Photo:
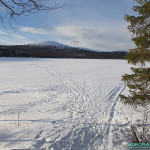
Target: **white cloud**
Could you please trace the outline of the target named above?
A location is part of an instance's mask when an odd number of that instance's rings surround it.
[[[2,34],[6,35],[8,33],[1,31],[3,30],[0,30],[0,34]]]
[[[59,38],[64,39],[68,39],[63,41],[65,42],[63,43],[68,44],[74,46],[83,47],[100,50],[109,51],[122,50],[126,50],[134,46],[132,44],[130,39],[130,35],[127,29],[126,30],[126,25],[122,26],[121,25],[116,26],[116,25],[110,27],[110,26],[91,27],[86,27],[70,25],[65,25],[67,26],[61,26],[56,28],[53,32],[53,34],[58,36]],[[79,42],[74,42],[74,41],[78,41]]]
[[[10,36],[15,38],[25,40],[26,38],[26,37],[16,34],[11,34],[4,32],[1,30],[0,29],[0,34],[7,36],[9,36],[10,38]]]
[[[9,44],[13,45],[18,44],[25,44],[33,42],[32,41],[25,37],[19,34],[15,34],[4,32],[0,30],[0,41],[1,43],[0,44]]]
[[[14,34],[10,34],[11,36],[16,38],[19,39],[24,40],[28,38],[25,37],[20,35]]]
[[[61,41],[61,43],[67,44],[72,46],[89,48],[99,50],[105,51],[109,51],[126,50],[133,47],[134,44],[131,41],[131,36],[128,30],[127,29],[127,24],[122,24],[118,25],[114,23],[115,24],[102,26],[93,27],[83,26],[69,25],[59,26],[52,30],[48,30],[40,28],[25,27],[21,26],[19,30],[24,32],[28,32],[32,34],[39,34],[42,36],[41,37],[46,35],[50,36],[51,40],[53,38],[57,39],[57,41]],[[25,37],[20,36],[20,35],[13,34],[10,36],[12,36],[21,40],[28,41]]]
[[[20,29],[18,30],[22,31],[36,34],[40,34],[44,35],[49,34],[48,31],[47,31],[44,29],[37,28],[27,27],[20,27]]]
[[[104,34],[108,34],[110,31],[110,29],[109,28],[101,27],[85,27],[70,25],[66,26],[61,26],[56,28],[55,32],[58,34],[60,34],[64,36],[73,37],[79,37],[79,36],[83,38],[92,38],[91,35],[98,37],[98,38],[104,35]]]

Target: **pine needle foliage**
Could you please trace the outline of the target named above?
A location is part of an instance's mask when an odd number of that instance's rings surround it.
[[[132,31],[132,41],[135,43],[136,47],[130,50],[126,57],[126,58],[129,61],[127,62],[131,64],[135,67],[131,67],[132,74],[126,74],[122,76],[122,80],[129,89],[129,93],[131,93],[127,96],[123,95],[120,95],[120,98],[123,103],[126,104],[136,107],[139,106],[146,107],[150,102],[150,69],[149,65],[150,61],[150,1],[148,0],[134,0],[136,1],[138,6],[133,6],[133,11],[137,13],[137,15],[136,16],[132,15],[125,15],[125,20],[130,23],[129,24],[128,28],[131,33]]]

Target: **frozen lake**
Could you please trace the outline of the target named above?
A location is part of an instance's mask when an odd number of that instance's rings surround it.
[[[127,120],[123,113],[130,117],[131,108],[123,105],[119,100],[119,94],[126,92],[126,88],[121,81],[121,75],[130,72],[130,66],[128,65],[126,60],[112,60],[68,59],[48,59],[26,58],[0,58],[0,149],[3,150],[17,149],[40,150],[106,150],[116,150],[126,150],[130,139],[129,138],[128,132],[130,120]]]

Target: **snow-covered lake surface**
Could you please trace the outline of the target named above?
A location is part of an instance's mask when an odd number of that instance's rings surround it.
[[[0,150],[20,149],[33,150],[116,150],[126,150],[129,142],[131,143],[128,131],[130,123],[131,108],[123,105],[119,100],[119,94],[126,92],[126,88],[121,81],[121,75],[130,72],[130,67],[125,60],[99,60],[63,59],[47,59],[25,58],[0,58]]]

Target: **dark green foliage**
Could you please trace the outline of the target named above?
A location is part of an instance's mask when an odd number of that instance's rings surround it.
[[[126,85],[129,89],[129,96],[121,95],[120,96],[121,100],[124,104],[128,104],[136,107],[137,106],[141,106],[146,107],[150,102],[150,68],[146,66],[149,66],[150,58],[150,1],[148,0],[136,0],[136,1],[139,5],[133,7],[133,11],[138,13],[138,15],[137,16],[133,16],[125,15],[125,20],[131,24],[128,27],[129,31],[133,33],[132,40],[136,46],[136,48],[130,50],[126,57],[128,61],[128,63],[130,63],[136,66],[131,68],[132,72],[132,74],[127,74],[123,75],[122,79],[125,83]]]

